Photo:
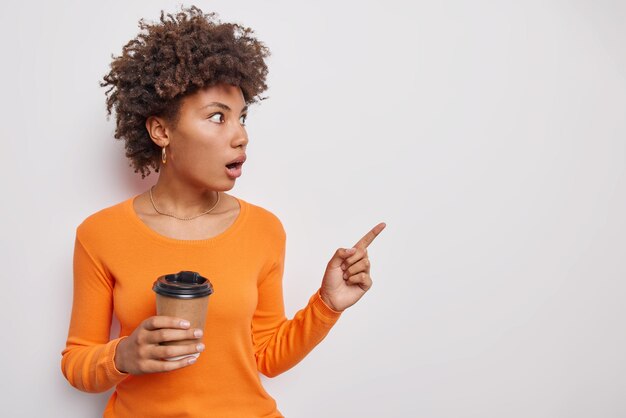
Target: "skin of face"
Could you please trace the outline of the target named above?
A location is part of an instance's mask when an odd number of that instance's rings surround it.
[[[153,117],[147,119],[146,126],[154,142],[162,147],[166,145],[167,163],[161,165],[159,183],[165,183],[178,189],[195,189],[201,193],[207,190],[224,191],[232,189],[236,180],[227,175],[226,164],[245,154],[248,138],[245,126],[245,119],[248,110],[240,87],[224,84],[219,84],[204,88],[184,98],[180,108],[180,116],[177,124],[174,128],[161,118]]]

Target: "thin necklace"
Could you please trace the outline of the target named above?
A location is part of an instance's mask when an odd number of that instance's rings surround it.
[[[208,210],[204,212],[194,216],[190,217],[182,218],[172,214],[168,213],[161,212],[156,206],[153,198],[153,194],[152,194],[154,186],[153,185],[150,189],[150,199],[153,207],[156,212],[162,215],[169,216],[177,219],[180,220],[186,221],[191,220],[209,213],[210,212],[219,204],[220,198],[220,194],[221,193],[217,192],[217,200],[214,206]]]

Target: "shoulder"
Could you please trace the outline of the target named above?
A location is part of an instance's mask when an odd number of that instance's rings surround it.
[[[243,207],[245,204],[246,216],[248,223],[256,230],[261,233],[274,235],[279,238],[284,239],[286,234],[283,224],[277,215],[268,209],[258,205],[239,199]]]
[[[76,232],[78,238],[88,240],[106,235],[111,232],[116,230],[125,228],[129,221],[127,211],[127,206],[132,203],[132,197],[123,201],[99,210],[85,218],[77,227]]]

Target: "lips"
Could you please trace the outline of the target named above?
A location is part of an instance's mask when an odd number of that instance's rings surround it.
[[[245,154],[226,164],[226,172],[229,177],[233,178],[237,178],[241,176],[242,172],[241,168],[246,159],[246,155]]]
[[[227,168],[233,168],[237,166],[239,166],[239,167],[245,162],[247,157],[246,156],[244,153],[243,155],[242,155],[228,163],[226,165]]]

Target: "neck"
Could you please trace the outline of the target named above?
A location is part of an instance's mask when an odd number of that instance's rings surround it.
[[[217,201],[219,191],[208,188],[203,186],[191,184],[173,176],[168,175],[167,170],[162,169],[156,184],[155,185],[152,192],[155,203],[160,211],[176,214],[177,216],[184,217],[193,216],[209,209],[215,205]]]

